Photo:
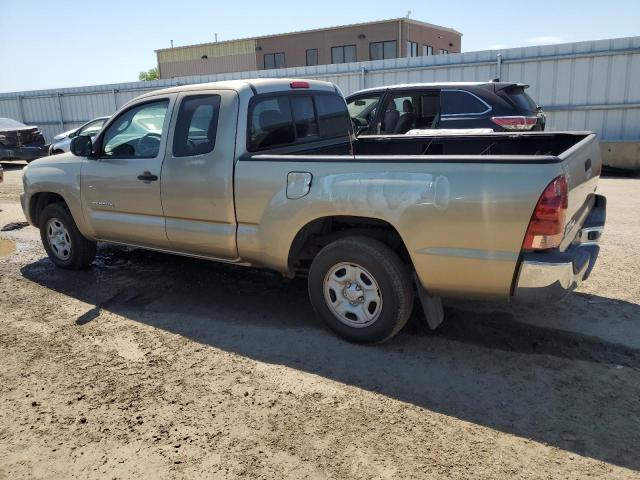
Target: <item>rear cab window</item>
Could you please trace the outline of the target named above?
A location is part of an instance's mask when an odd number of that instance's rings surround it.
[[[247,149],[251,152],[320,140],[349,136],[352,130],[350,118],[343,97],[334,94],[315,92],[306,92],[302,94],[277,94],[254,97],[250,105],[248,119],[248,142]]]

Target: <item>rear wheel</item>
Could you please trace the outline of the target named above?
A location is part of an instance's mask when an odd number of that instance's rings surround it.
[[[335,333],[350,341],[360,343],[378,343],[389,339],[399,332],[406,323],[410,315],[413,304],[413,292],[408,268],[391,249],[379,241],[366,237],[353,236],[344,238],[333,242],[321,250],[312,263],[308,281],[310,299],[315,311]]]
[[[85,238],[78,229],[69,211],[63,203],[54,203],[45,207],[39,217],[39,224],[42,243],[49,257],[56,266],[68,269],[80,269],[88,267],[94,259],[96,251],[96,243]]]

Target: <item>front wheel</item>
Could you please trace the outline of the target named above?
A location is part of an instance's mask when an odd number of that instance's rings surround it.
[[[354,236],[337,240],[323,248],[314,259],[309,272],[308,285],[311,302],[315,311],[335,333],[350,341],[360,343],[378,343],[386,341],[398,333],[406,323],[410,315],[413,304],[413,291],[408,268],[392,250],[381,242],[367,237]]]
[[[49,257],[56,266],[67,269],[80,269],[88,267],[92,262],[96,253],[96,243],[85,238],[79,231],[71,214],[63,203],[54,203],[45,207],[39,217],[39,224],[42,243]]]

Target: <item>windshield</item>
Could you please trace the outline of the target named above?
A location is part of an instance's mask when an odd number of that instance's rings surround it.
[[[378,95],[368,97],[359,97],[359,98],[350,100],[347,105],[348,107],[350,117],[364,120],[368,122],[373,115],[374,111],[377,106],[380,96]]]

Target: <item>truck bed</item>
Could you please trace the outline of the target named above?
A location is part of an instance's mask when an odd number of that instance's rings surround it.
[[[306,147],[300,145],[272,151],[286,155],[306,154],[304,155],[348,155],[352,148],[355,155],[377,156],[416,156],[433,157],[445,156],[450,158],[423,159],[423,161],[462,161],[466,162],[489,161],[491,156],[524,157],[556,157],[594,134],[587,132],[532,132],[530,133],[492,133],[473,135],[415,136],[400,135],[378,136],[361,136],[351,142],[347,139],[343,141]],[[500,161],[532,161],[535,159],[523,158],[501,158]],[[553,162],[559,159],[539,158],[539,162]],[[461,159],[452,157],[462,156],[467,156]]]
[[[570,247],[596,201],[594,194],[601,164],[597,137],[589,132],[501,133],[444,137],[370,136],[329,144],[288,148],[240,158],[236,166],[236,190],[239,251],[251,261],[263,257],[267,248],[259,245],[268,242],[273,253],[273,238],[288,246],[293,239],[282,238],[282,231],[297,231],[321,211],[334,215],[375,217],[389,223],[402,236],[422,284],[430,291],[444,296],[509,297],[519,264],[523,240],[531,215],[542,192],[555,177],[566,175],[569,201],[562,251]],[[290,172],[308,172],[312,178],[308,195],[293,201],[287,199],[285,179]],[[286,258],[286,253],[280,252],[273,256]],[[272,264],[281,270],[287,266]]]

